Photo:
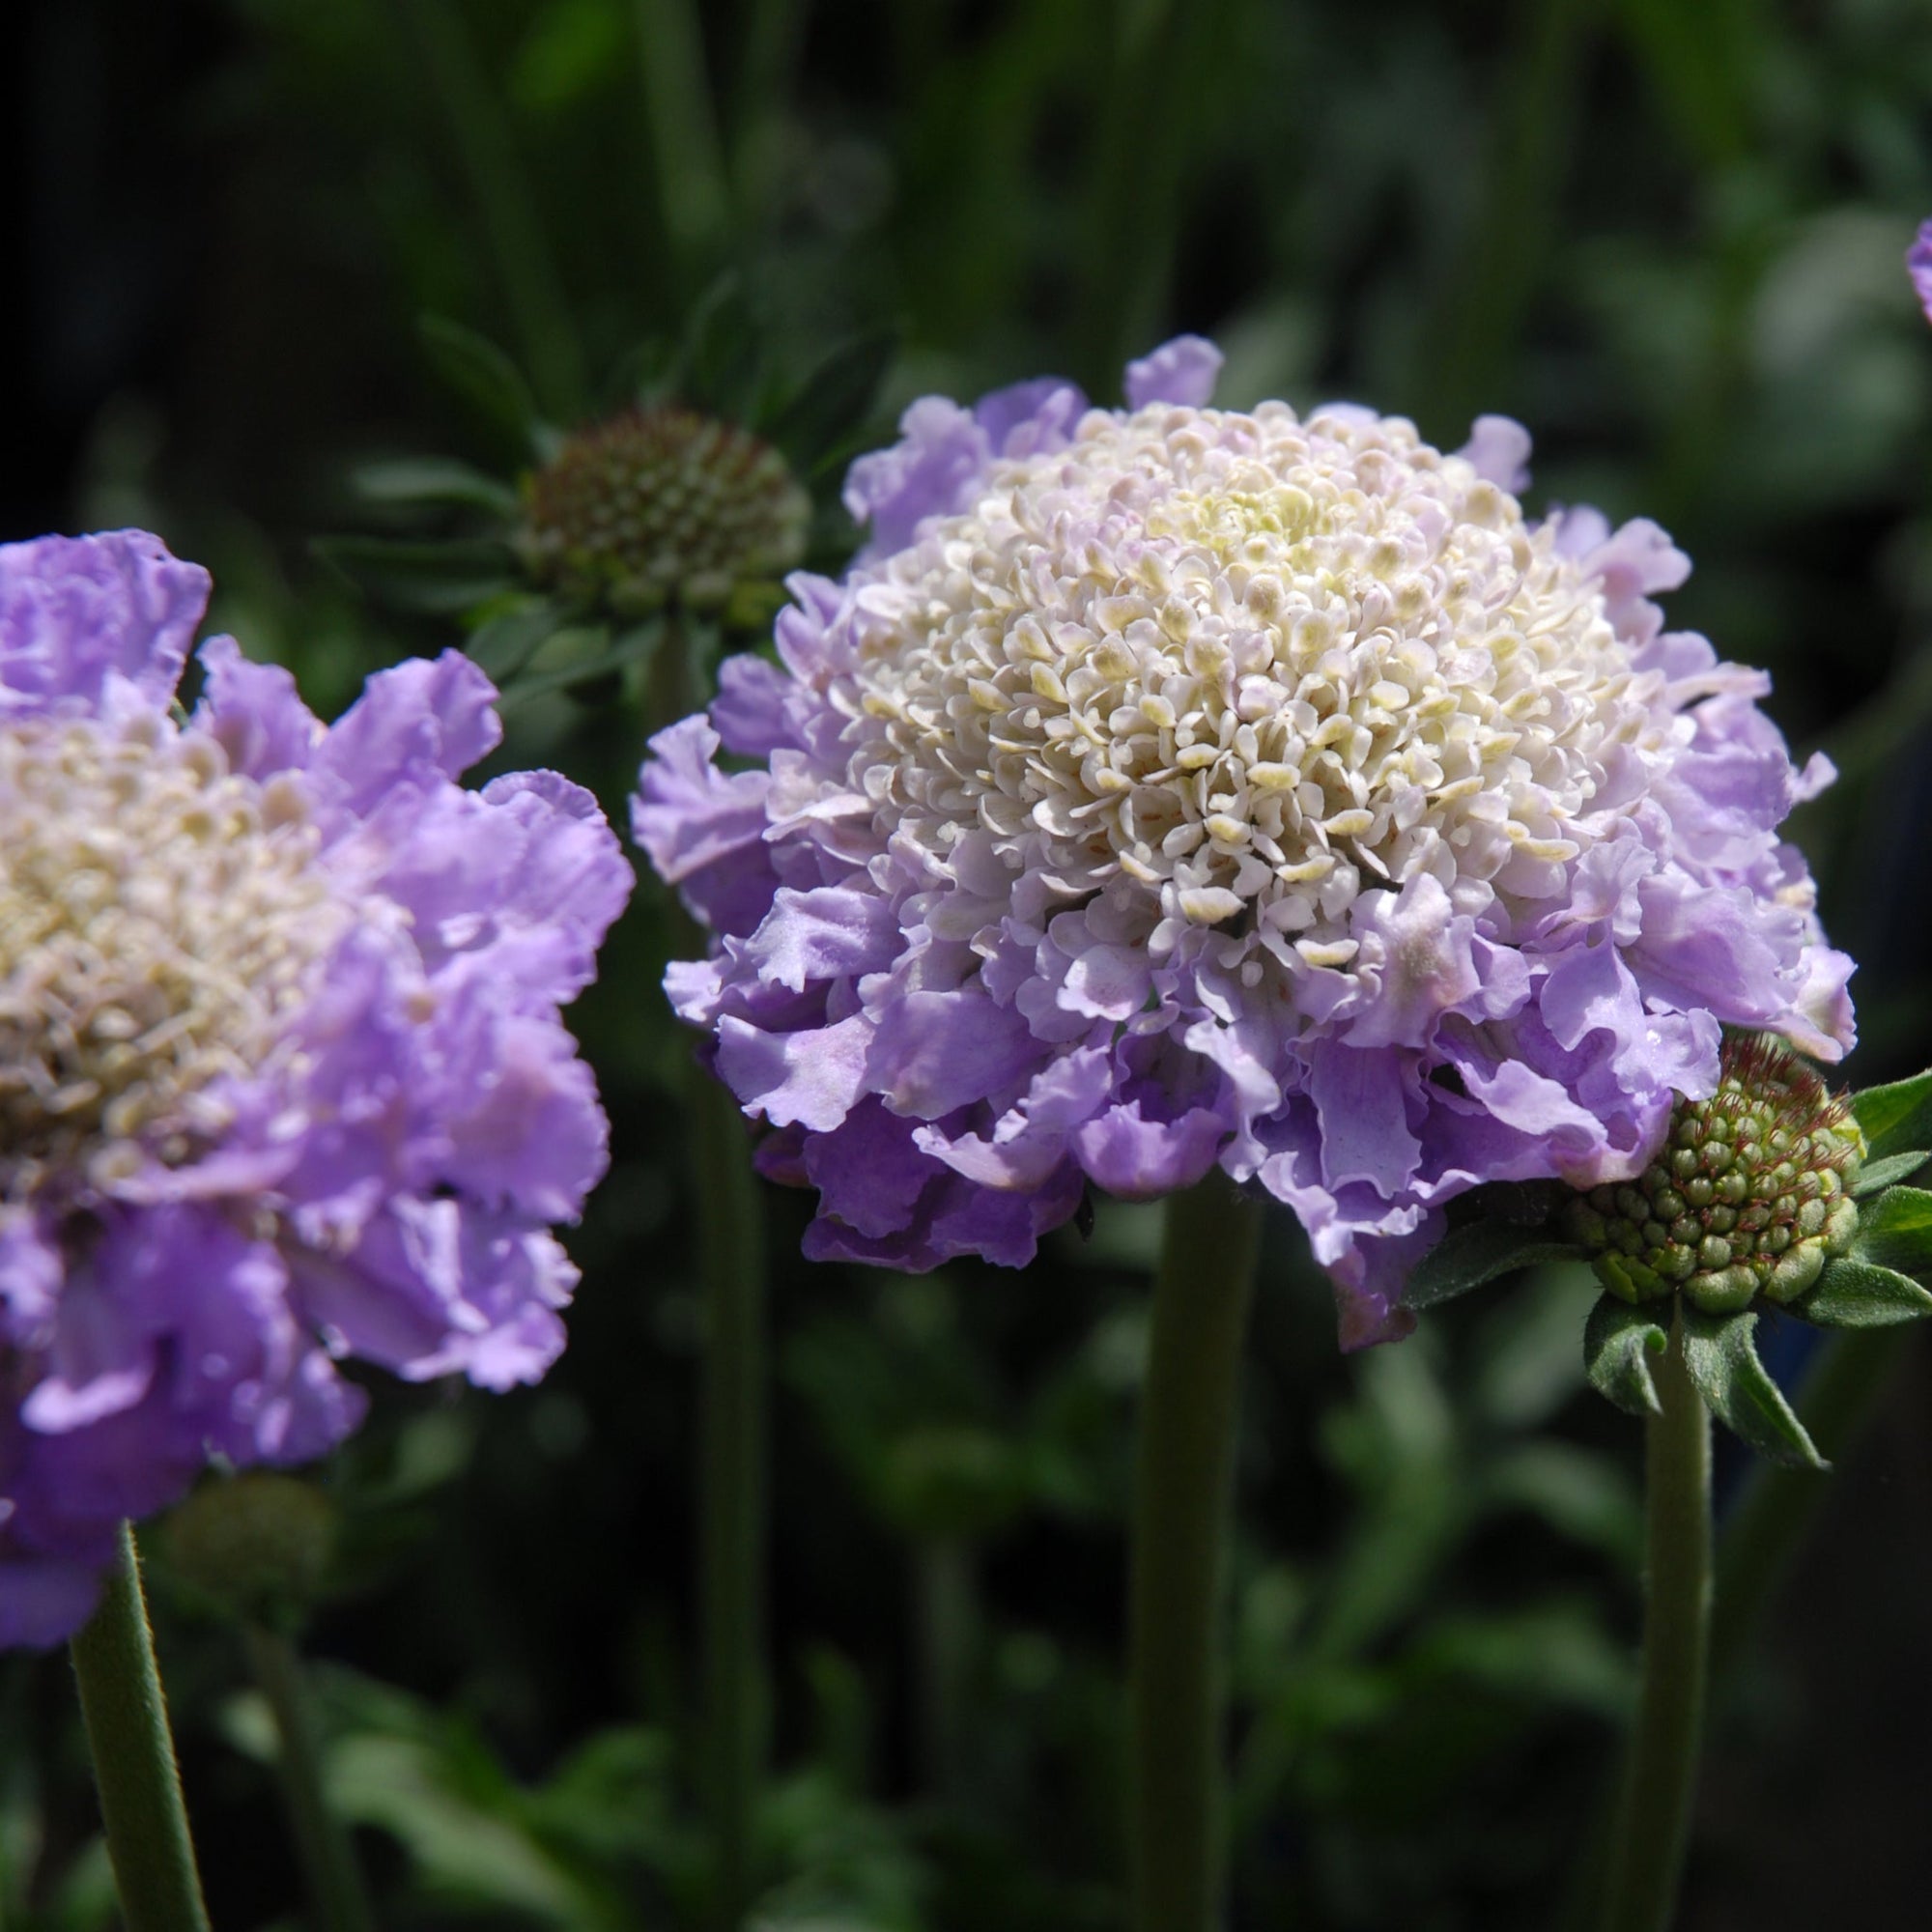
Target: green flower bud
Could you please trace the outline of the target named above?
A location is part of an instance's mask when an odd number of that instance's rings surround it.
[[[1858,1208],[1849,1193],[1864,1152],[1864,1138],[1845,1102],[1802,1059],[1769,1037],[1732,1033],[1723,1041],[1719,1089],[1708,1100],[1679,1102],[1662,1149],[1634,1181],[1603,1185],[1577,1196],[1563,1213],[1566,1233],[1591,1253],[1598,1274],[1611,1293],[1634,1303],[1681,1293],[1706,1314],[1735,1313],[1761,1295],[1780,1304],[1797,1300],[1812,1289],[1826,1262],[1848,1251],[1858,1229]]]
[[[740,428],[674,404],[632,409],[571,435],[550,462],[524,479],[526,520],[516,544],[530,574],[583,603],[603,605],[619,616],[640,616],[672,601],[695,610],[763,611],[780,601],[775,582],[804,557],[811,501],[777,451]]]
[[[165,1553],[178,1576],[230,1617],[278,1626],[297,1620],[318,1593],[335,1547],[339,1512],[329,1496],[310,1482],[269,1471],[252,1470],[206,1481],[168,1516]]]

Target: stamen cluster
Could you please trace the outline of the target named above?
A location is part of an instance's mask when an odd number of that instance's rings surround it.
[[[266,1066],[313,967],[342,934],[351,914],[312,864],[318,842],[301,791],[284,776],[263,783],[230,772],[222,746],[210,736],[182,737],[151,711],[113,720],[34,718],[0,728],[0,1197],[18,1202],[58,1184],[101,1186],[142,1165],[145,1142],[161,1135],[152,1151],[176,1163],[221,1129],[228,1115],[208,1091],[220,1077],[242,1078]]]

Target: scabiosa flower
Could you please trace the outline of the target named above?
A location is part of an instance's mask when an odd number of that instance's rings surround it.
[[[1400,1280],[1442,1231],[1441,1204],[1483,1181],[1556,1177],[1581,1187],[1631,1179],[1658,1150],[1677,1098],[1715,1091],[1722,1022],[1773,1031],[1829,1060],[1850,1043],[1849,959],[1822,944],[1804,862],[1775,828],[1832,775],[1822,758],[1799,772],[1757,702],[1769,681],[1663,623],[1648,594],[1681,583],[1690,565],[1658,527],[1574,508],[1532,523],[1519,504],[1529,440],[1514,422],[1483,417],[1463,451],[1440,455],[1406,421],[1357,408],[1211,410],[1218,352],[1185,337],[1128,368],[1126,412],[1094,410],[1066,383],[1030,383],[965,409],[933,397],[912,406],[898,445],[853,466],[846,499],[871,537],[843,582],[795,575],[772,664],[729,658],[715,705],[655,737],[634,814],[639,842],[717,936],[709,958],[673,966],[666,981],[678,1013],[710,1033],[716,1069],[767,1133],[764,1171],[819,1190],[808,1252],[921,1269],[966,1251],[1019,1264],[1092,1184],[1140,1198],[1189,1185],[1216,1163],[1293,1207],[1340,1290],[1345,1344],[1401,1332]]]
[[[191,717],[169,709],[210,587],[207,574],[135,531],[0,546],[0,1644],[52,1641],[88,1613],[121,1518],[144,1516],[179,1496],[212,1454],[236,1464],[305,1461],[353,1429],[366,1400],[334,1366],[350,1355],[415,1379],[458,1372],[493,1389],[537,1378],[558,1351],[574,1270],[548,1227],[575,1215],[605,1162],[606,1122],[557,1009],[589,981],[600,937],[627,899],[631,873],[590,795],[551,773],[510,774],[472,793],[454,781],[499,739],[488,679],[457,653],[382,672],[332,728],[309,715],[285,670],[248,663],[227,638],[201,646],[205,693]]]
[[[582,603],[605,603],[621,614],[641,614],[673,600],[699,610],[725,606],[735,592],[753,594],[782,577],[805,554],[811,501],[777,451],[744,430],[678,404],[637,406],[567,437],[552,458],[524,480],[526,519],[516,543],[531,574]]]

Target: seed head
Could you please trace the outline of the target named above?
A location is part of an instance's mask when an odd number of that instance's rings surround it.
[[[1858,1229],[1858,1208],[1849,1192],[1864,1153],[1864,1137],[1848,1108],[1798,1056],[1765,1035],[1732,1034],[1723,1042],[1720,1084],[1710,1099],[1679,1102],[1662,1150],[1634,1180],[1579,1194],[1566,1210],[1568,1231],[1593,1252],[1596,1270],[1610,1292],[1633,1303],[1681,1293],[1705,1313],[1743,1310],[1760,1293],[1778,1304],[1792,1302],[1812,1289],[1826,1262],[1847,1250]]]
[[[699,610],[724,606],[739,588],[778,580],[804,556],[810,502],[778,452],[742,429],[677,405],[635,408],[574,434],[552,460],[525,480],[526,520],[518,544],[532,574],[587,602],[603,602],[619,614],[640,614],[673,600]]]

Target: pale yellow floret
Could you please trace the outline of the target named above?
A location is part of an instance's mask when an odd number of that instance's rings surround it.
[[[1672,728],[1656,673],[1636,674],[1593,581],[1470,463],[1431,450],[1405,420],[1319,414],[1307,423],[1274,403],[1247,416],[1156,406],[1125,418],[1092,412],[1068,449],[998,466],[978,502],[884,564],[857,617],[858,662],[828,693],[848,716],[849,785],[879,803],[893,833],[940,862],[968,834],[989,835],[1011,871],[1049,874],[1066,895],[1129,889],[1146,900],[1155,952],[1188,924],[1244,923],[1285,965],[1346,965],[1356,895],[1431,873],[1470,912],[1499,896],[1520,905],[1557,893],[1565,867],[1629,807],[1598,804],[1620,761],[1661,753]]]
[[[220,746],[145,714],[125,722],[38,719],[0,724],[0,1198],[21,1199],[57,1179],[73,1187],[109,1182],[150,1154],[178,1159],[219,1125],[207,1092],[221,1075],[254,1071],[275,1048],[316,960],[342,933],[346,917],[313,864],[317,840],[296,781],[283,777],[264,784],[230,773]]]

